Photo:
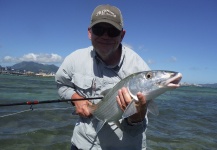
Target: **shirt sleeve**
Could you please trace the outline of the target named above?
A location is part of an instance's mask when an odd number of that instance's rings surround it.
[[[148,121],[147,114],[143,121],[135,125],[132,125],[127,122],[127,119],[123,119],[121,123],[122,129],[124,132],[134,137],[140,134],[141,134],[146,131],[147,123],[148,125]]]
[[[66,57],[66,58],[62,64],[59,68],[55,76],[55,80],[57,84],[58,92],[59,95],[61,99],[71,99],[71,97],[75,92],[75,87],[73,81],[72,83],[72,79],[71,70],[73,70],[72,61],[70,61],[69,57]]]

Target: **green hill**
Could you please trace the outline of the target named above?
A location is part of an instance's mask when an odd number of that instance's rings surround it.
[[[30,71],[36,73],[42,72],[47,73],[52,73],[50,72],[56,73],[56,72],[58,69],[58,67],[54,65],[40,64],[41,63],[31,62],[24,61],[19,63],[18,63],[10,67],[13,69],[17,70],[21,70]]]

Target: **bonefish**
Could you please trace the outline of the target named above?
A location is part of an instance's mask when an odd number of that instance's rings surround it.
[[[92,105],[89,108],[94,117],[98,119],[99,121],[98,126],[97,124],[96,132],[99,132],[100,130],[106,122],[114,122],[119,123],[119,120],[130,116],[137,112],[135,105],[135,102],[138,101],[137,95],[138,91],[145,95],[147,103],[148,102],[153,101],[153,99],[167,91],[179,87],[179,83],[182,77],[182,74],[178,72],[161,70],[154,70],[152,71],[145,71],[132,74],[123,79],[119,82],[111,89],[107,90],[103,92],[104,97],[103,98],[98,104]],[[122,88],[122,87],[126,87],[128,90],[130,94],[133,99],[131,102],[123,112],[116,101],[116,97],[118,94],[118,90]],[[148,110],[151,112],[156,112],[155,108],[152,106],[148,106]]]

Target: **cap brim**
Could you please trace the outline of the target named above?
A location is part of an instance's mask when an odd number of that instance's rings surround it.
[[[117,23],[110,20],[105,19],[101,19],[99,20],[94,22],[90,24],[89,28],[90,26],[90,28],[99,23],[108,23],[115,27],[116,28],[121,31],[122,30],[122,26],[119,24],[117,24]]]

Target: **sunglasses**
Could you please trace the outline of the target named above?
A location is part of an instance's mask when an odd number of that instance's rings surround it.
[[[92,29],[92,31],[95,35],[100,36],[104,35],[105,32],[107,32],[107,35],[110,37],[116,37],[120,35],[121,31],[115,28],[116,27],[111,27],[107,28],[100,26],[93,26]]]

